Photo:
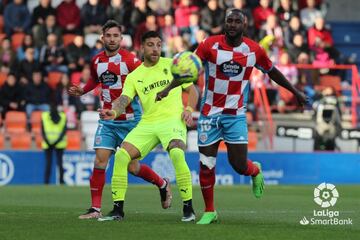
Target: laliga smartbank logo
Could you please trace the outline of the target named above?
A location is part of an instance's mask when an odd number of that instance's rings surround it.
[[[317,186],[314,190],[314,202],[322,208],[320,210],[313,209],[313,216],[309,219],[304,216],[300,221],[300,225],[352,225],[352,218],[342,219],[340,216],[340,212],[329,208],[334,207],[339,197],[339,194],[334,184],[324,182]]]

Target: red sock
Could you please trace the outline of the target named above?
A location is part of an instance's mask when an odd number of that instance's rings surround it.
[[[259,169],[257,165],[253,164],[253,162],[252,161],[248,159],[247,162],[247,169],[245,173],[243,174],[246,176],[254,176],[254,177],[259,173]]]
[[[200,180],[200,184],[203,197],[205,204],[205,212],[211,212],[215,211],[214,204],[214,194],[215,174],[215,167],[211,169],[201,163],[200,164],[200,172],[199,176]]]
[[[140,177],[146,181],[151,183],[154,184],[160,188],[164,185],[165,182],[164,181],[162,177],[161,177],[157,174],[148,166],[144,164],[140,164],[140,169],[137,175],[139,177]]]
[[[95,168],[94,167],[92,175],[90,178],[90,186],[92,202],[92,207],[97,208],[101,208],[102,192],[103,188],[105,184],[105,178],[106,174],[105,173],[105,169],[101,169]]]

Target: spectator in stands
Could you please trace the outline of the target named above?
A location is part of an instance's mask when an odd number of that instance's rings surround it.
[[[34,54],[35,56],[35,49],[31,47],[28,47],[25,51],[25,58],[21,61],[14,64],[12,68],[12,72],[16,73],[17,78],[20,82],[20,83],[25,85],[31,82],[32,82],[33,72],[36,71],[40,71],[41,67],[39,62],[35,59]]]
[[[63,152],[67,145],[66,130],[67,130],[66,125],[67,120],[64,112],[59,112],[55,103],[52,103],[49,111],[42,112],[42,136],[43,140],[42,143],[42,147],[45,153],[46,165],[45,170],[44,183],[49,185],[50,181],[51,169],[52,164],[53,152],[55,152],[56,156],[57,164],[59,171],[59,183],[64,185],[64,181],[63,174],[64,176],[63,159]]]
[[[152,14],[152,12],[150,8],[148,7],[147,2],[146,0],[135,0],[134,6],[136,7],[132,10],[131,19],[131,25],[135,34],[137,28],[146,21],[147,16],[151,14]]]
[[[172,0],[149,0],[148,3],[148,5],[152,11],[152,12],[158,16],[163,16],[170,13],[171,12]]]
[[[288,53],[284,51],[280,56],[280,58],[279,65],[277,66],[278,68],[293,86],[295,86],[298,82],[298,72],[296,66],[293,65],[291,61],[291,59]]]
[[[308,63],[309,57],[309,49],[307,45],[304,41],[304,38],[302,34],[298,33],[296,33],[293,37],[292,42],[290,46],[288,46],[288,51],[292,62],[295,63]],[[305,59],[306,57],[307,59],[307,60]]]
[[[125,0],[111,0],[111,4],[107,7],[106,12],[108,20],[109,19],[113,19],[123,26],[123,31],[121,32],[132,35],[132,29],[130,21],[132,13],[132,4]]]
[[[189,50],[191,51],[195,51],[200,43],[208,36],[206,32],[205,31],[200,29],[196,33],[196,42],[192,45],[190,46]]]
[[[103,4],[99,3],[99,0],[90,0],[86,3],[85,3],[81,9],[81,17],[84,28],[84,33],[86,34],[93,33],[100,34],[102,25],[104,24],[107,19],[105,6]]]
[[[58,43],[57,36],[52,33],[47,36],[47,44],[42,47],[40,53],[40,58],[39,60],[42,67],[45,71],[47,73],[54,71],[65,73],[67,73],[68,69],[66,63],[66,54],[65,49],[61,46],[58,45]]]
[[[134,44],[134,50],[138,51],[140,50],[141,42],[141,38],[144,33],[150,31],[158,31],[158,26],[156,22],[156,16],[153,14],[148,14],[150,15],[146,16],[146,21],[138,26],[135,31]]]
[[[65,114],[67,118],[67,128],[70,129],[75,129],[77,124],[77,118],[76,111],[77,105],[81,103],[79,103],[79,99],[75,97],[68,94],[67,90],[70,86],[70,80],[68,75],[67,74],[63,74],[60,81],[57,85],[55,91],[55,100],[57,105],[62,109]]]
[[[279,48],[280,50],[284,45],[284,41],[282,28],[279,26],[277,18],[275,14],[272,14],[267,17],[265,24],[264,23],[260,29],[259,36],[260,39],[262,39],[266,36],[272,35],[275,38],[273,42],[273,46],[275,46]]]
[[[4,10],[4,24],[5,32],[7,35],[7,37],[12,37],[10,36],[14,33],[25,33],[29,32],[31,23],[31,16],[26,4],[23,3],[23,0],[14,0],[14,1],[7,4]]]
[[[221,33],[223,29],[223,24],[225,16],[225,14],[224,10],[220,8],[218,4],[218,0],[209,0],[206,7],[205,8],[201,10],[201,20],[200,25],[202,29],[206,31],[210,35],[216,35]]]
[[[253,11],[253,15],[255,27],[258,31],[260,29],[263,24],[265,24],[266,20],[270,15],[274,15],[275,14],[273,10],[270,6],[270,0],[260,0],[259,2],[259,6],[254,9]]]
[[[5,116],[6,112],[11,111],[24,111],[24,106],[25,102],[23,96],[23,89],[18,86],[16,78],[14,74],[9,74],[4,84],[0,89],[0,112],[3,119],[5,118]]]
[[[325,28],[325,21],[322,16],[315,19],[315,25],[308,30],[308,42],[310,50],[315,54],[315,60],[318,64],[326,66],[326,65],[334,63],[334,60],[338,60],[339,52],[334,48],[334,44],[332,36],[330,31]]]
[[[70,72],[79,71],[81,71],[84,66],[85,65],[89,63],[90,63],[90,49],[84,42],[84,37],[81,35],[77,35],[74,40],[66,49],[68,68]]]
[[[175,10],[175,24],[178,28],[180,33],[180,35],[182,35],[186,33],[189,33],[190,17],[191,14],[199,11],[199,9],[197,6],[193,5],[191,0],[180,0],[180,4],[178,6]]]
[[[293,39],[295,34],[301,34],[303,37],[304,43],[307,43],[307,33],[306,29],[302,26],[300,20],[298,16],[292,16],[290,20],[289,25],[284,28],[284,42],[286,47],[289,48],[292,44]]]
[[[32,75],[32,81],[28,84],[26,86],[24,92],[24,96],[26,104],[25,108],[28,119],[30,120],[31,114],[32,112],[36,110],[43,111],[48,111],[49,109],[49,100],[51,97],[52,92],[48,85],[43,81],[43,76],[41,71],[37,70],[35,70]]]
[[[174,38],[180,35],[177,27],[174,24],[174,19],[172,15],[170,14],[166,14],[164,20],[164,25],[161,29],[161,36],[164,43],[163,50],[165,52],[165,56],[170,57],[172,56],[172,50],[174,43]]]
[[[11,67],[16,60],[16,54],[12,49],[10,40],[7,38],[6,38],[2,40],[0,50],[0,69],[2,73],[9,73]]]
[[[81,112],[86,111],[96,111],[97,109],[100,105],[100,100],[98,96],[99,93],[98,93],[97,89],[95,89],[83,95],[79,98],[78,97],[78,101],[76,105],[76,110],[79,117],[81,114]],[[90,79],[91,78],[90,67],[89,65],[86,65],[83,69],[81,73],[80,83],[80,87],[82,87],[83,88]]]
[[[63,0],[60,5],[56,8],[56,16],[57,22],[62,29],[63,33],[77,33],[81,32],[80,26],[81,22],[80,11],[79,7],[76,5],[75,0]]]
[[[185,41],[186,41],[191,45],[196,43],[196,34],[200,29],[200,17],[198,13],[193,13],[190,15],[189,22],[189,32],[182,35]]]
[[[69,95],[67,90],[70,86],[70,80],[67,74],[63,74],[60,81],[57,85],[55,91],[55,97],[56,103],[57,105],[62,107],[62,109],[68,108],[70,106],[74,106],[75,108],[76,104],[77,98]]]
[[[56,11],[51,5],[51,0],[40,0],[39,3],[39,5],[34,8],[32,15],[32,20],[33,32],[36,32],[36,27],[40,26],[44,24],[46,19],[49,15],[56,15]]]
[[[317,9],[316,10],[315,3],[316,3],[315,0],[307,0],[307,7],[301,10],[300,13],[300,17],[302,25],[307,29],[308,29],[314,26],[315,22],[315,19],[319,17],[322,17],[322,13]]]
[[[93,48],[91,48],[91,54],[90,52],[91,58],[91,59],[101,51],[102,51],[104,50],[104,46],[103,42],[99,39],[98,39],[95,44]]]
[[[27,48],[33,48],[34,50],[34,56],[35,60],[38,60],[39,58],[39,51],[34,45],[34,43],[33,38],[31,34],[26,34],[24,37],[22,44],[18,47],[17,52],[17,60],[20,61],[24,60],[25,58],[25,52]]]
[[[45,45],[47,44],[47,38],[49,34],[55,34],[57,38],[57,45],[63,44],[62,43],[62,31],[60,27],[56,24],[56,16],[51,14],[46,17],[45,22],[45,23],[37,27],[35,31],[34,32],[34,41],[36,46],[40,48]]]
[[[280,0],[280,5],[277,9],[276,11],[276,15],[278,16],[280,23],[281,26],[284,27],[288,26],[289,22],[290,22],[291,18],[298,15],[297,11],[294,10],[292,4],[292,0]]]
[[[242,10],[245,15],[247,18],[247,36],[251,37],[249,38],[254,38],[255,31],[254,28],[254,21],[251,9],[246,6],[246,0],[233,0],[232,3],[232,7]]]

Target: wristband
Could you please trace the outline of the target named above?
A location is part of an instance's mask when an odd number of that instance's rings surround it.
[[[115,116],[114,118],[115,120],[118,116],[118,114],[116,110],[112,109],[111,111],[113,112]]]
[[[192,113],[194,112],[194,109],[190,106],[188,106],[184,109]]]

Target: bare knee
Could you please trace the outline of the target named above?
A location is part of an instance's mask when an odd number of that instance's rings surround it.
[[[173,140],[169,143],[168,150],[170,150],[174,148],[179,148],[185,151],[186,150],[186,146],[184,142],[183,141],[178,139],[175,139]]]
[[[138,174],[140,169],[140,165],[138,161],[136,160],[132,161],[131,161],[128,166],[128,169],[129,173],[134,174],[132,175],[136,175]]]
[[[102,168],[106,168],[110,157],[112,153],[112,151],[111,150],[103,149],[97,149],[96,151],[95,164],[94,162],[95,167]]]

